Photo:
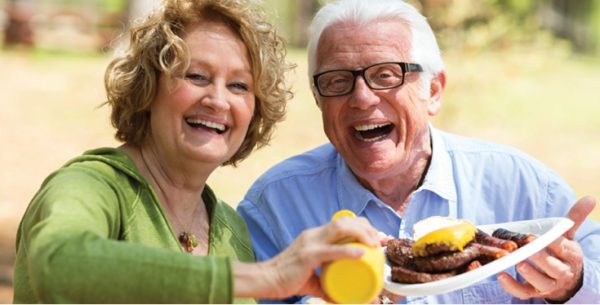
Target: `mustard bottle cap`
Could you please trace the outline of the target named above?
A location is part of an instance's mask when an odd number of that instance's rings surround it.
[[[354,218],[357,216],[350,210],[344,209],[338,211],[332,216],[331,221],[334,221],[342,217],[347,217]]]

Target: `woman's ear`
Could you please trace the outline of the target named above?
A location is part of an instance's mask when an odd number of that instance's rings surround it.
[[[442,71],[437,74],[433,76],[430,85],[430,95],[428,101],[428,112],[430,116],[435,116],[439,111],[441,107],[441,102],[442,96],[445,86],[446,80],[444,71]]]

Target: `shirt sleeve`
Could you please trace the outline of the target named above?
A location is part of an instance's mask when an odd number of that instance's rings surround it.
[[[596,304],[600,303],[600,224],[591,220],[586,220],[580,227],[576,234],[575,238],[579,243],[582,248],[584,253],[583,280],[582,286],[580,289],[567,303],[574,304],[580,304],[585,303],[592,304]]]
[[[237,207],[237,211],[242,217],[246,223],[251,237],[252,243],[257,261],[261,261],[269,259],[279,253],[282,249],[279,248],[275,239],[275,234],[273,228],[269,225],[267,220],[259,210],[254,203],[244,199]]]
[[[566,303],[571,303],[575,304],[582,303],[600,303],[600,223],[587,219],[576,232],[575,239],[582,248],[584,255],[583,283],[581,289]],[[551,216],[559,216],[566,217],[569,210],[577,200],[577,198],[574,192],[563,179],[553,172],[555,178],[550,180],[548,187],[547,207],[546,215]]]
[[[584,254],[583,277],[583,283],[580,289],[567,303],[575,304],[586,303],[600,303],[600,223],[587,219],[576,232],[575,239],[581,247]],[[545,214],[541,217],[548,217],[552,216],[559,217],[566,217],[569,210],[577,200],[575,193],[571,187],[559,176],[554,172],[550,172],[550,177],[547,190],[547,201],[545,207]]]
[[[270,226],[268,221],[254,203],[246,199],[238,205],[237,210],[238,212],[246,222],[251,236],[253,246],[257,260],[258,261],[268,260],[283,250],[278,245],[275,234],[276,228],[275,230]],[[286,303],[303,303],[304,298],[301,296],[293,296],[282,300],[264,299],[259,300],[259,303],[269,304]]]
[[[124,217],[120,210],[118,194],[112,184],[90,171],[64,169],[46,181],[28,208],[19,229],[17,259],[24,257],[21,271],[15,271],[15,282],[27,281],[36,300],[47,303],[232,303],[233,283],[229,258],[209,256],[200,257],[161,248],[121,241],[116,238],[123,229],[120,217]]]

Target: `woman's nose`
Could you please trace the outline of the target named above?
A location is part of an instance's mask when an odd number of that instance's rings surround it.
[[[229,104],[227,101],[227,90],[226,86],[216,83],[211,85],[207,89],[209,90],[206,94],[202,99],[202,104],[208,107],[218,111],[229,110]]]

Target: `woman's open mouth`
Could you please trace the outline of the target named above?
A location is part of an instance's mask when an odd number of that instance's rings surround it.
[[[200,119],[186,118],[185,120],[188,125],[193,128],[200,128],[215,132],[218,134],[222,134],[226,132],[229,128],[228,126],[214,122]]]

